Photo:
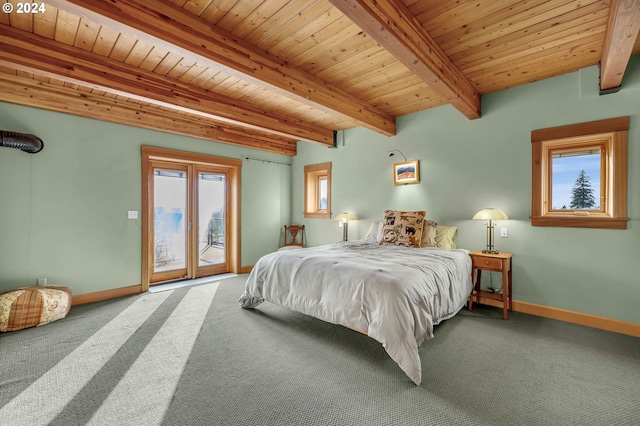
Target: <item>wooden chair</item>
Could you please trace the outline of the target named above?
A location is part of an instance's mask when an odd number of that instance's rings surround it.
[[[300,248],[304,248],[305,244],[305,225],[284,225],[284,245],[278,250],[284,250]],[[300,239],[298,242],[298,238]]]

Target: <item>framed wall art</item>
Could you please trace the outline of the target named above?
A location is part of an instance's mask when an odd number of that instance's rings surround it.
[[[408,161],[394,164],[394,184],[398,185],[403,184],[415,183],[420,181],[419,172],[419,160],[413,160],[412,161]]]

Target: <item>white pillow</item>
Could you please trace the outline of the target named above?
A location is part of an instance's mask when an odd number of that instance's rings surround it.
[[[371,223],[366,235],[365,235],[364,241],[379,243],[382,237],[382,221],[380,220]]]

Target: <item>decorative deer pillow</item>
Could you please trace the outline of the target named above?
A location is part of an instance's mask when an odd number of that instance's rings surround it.
[[[383,223],[381,245],[394,245],[410,247],[421,247],[423,226],[426,215],[426,211],[405,211],[385,210],[383,216]]]

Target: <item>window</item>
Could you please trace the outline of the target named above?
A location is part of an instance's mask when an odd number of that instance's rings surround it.
[[[593,212],[605,212],[606,204],[601,201],[606,199],[606,186],[602,186],[602,172],[606,170],[606,164],[601,164],[606,158],[606,144],[592,146],[588,146],[578,149],[569,147],[565,149],[553,149],[552,145],[545,148],[552,150],[549,154],[551,161],[550,169],[551,177],[549,188],[551,192],[548,198],[551,202],[550,207],[552,211],[565,212],[569,210],[579,210]]]
[[[331,214],[331,162],[319,164],[309,165],[304,167],[304,218],[330,218]]]
[[[328,191],[328,177],[325,175],[318,177],[318,201],[317,210],[322,210],[326,211],[327,209],[328,197],[327,199]]]
[[[532,213],[530,218],[532,226],[547,226],[570,227],[626,229],[628,219],[627,212],[627,138],[629,123],[629,116],[612,119],[532,131],[531,135],[532,149]]]

